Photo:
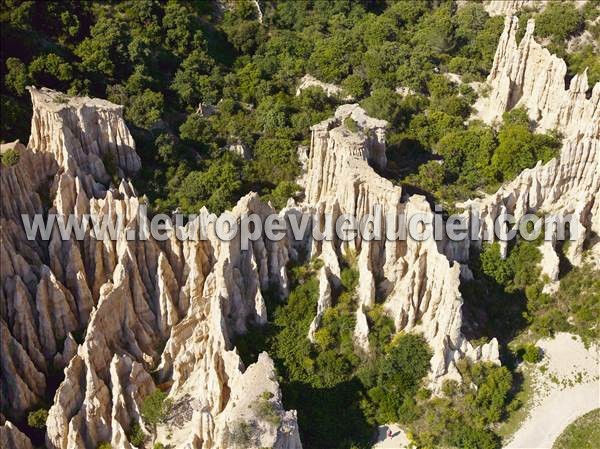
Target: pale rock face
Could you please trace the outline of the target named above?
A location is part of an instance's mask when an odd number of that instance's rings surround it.
[[[439,385],[444,377],[458,375],[453,363],[463,356],[476,360],[499,360],[496,340],[482,348],[473,348],[460,333],[462,301],[459,290],[460,264],[450,262],[438,249],[435,241],[361,241],[357,238],[349,242],[329,241],[311,243],[311,256],[321,258],[334,279],[339,269],[339,257],[351,250],[358,256],[359,283],[357,291],[358,303],[354,336],[358,347],[367,354],[370,350],[368,338],[369,330],[366,312],[373,306],[377,290],[385,297],[384,310],[394,320],[397,330],[422,332],[434,351],[432,362],[431,379],[433,385]],[[336,112],[335,117],[312,127],[312,137],[306,185],[306,205],[313,215],[313,224],[321,225],[329,213],[334,219],[343,214],[352,214],[359,220],[367,215],[385,217],[386,213],[397,217],[403,212],[406,222],[397,224],[406,227],[411,215],[418,213],[434,215],[423,197],[413,196],[406,202],[402,202],[402,190],[377,174],[369,164],[385,166],[385,134],[386,122],[368,117],[358,105],[342,105]],[[351,132],[342,125],[346,117],[352,117],[360,128],[358,133]],[[314,332],[320,317],[318,313],[310,330]],[[320,294],[319,303],[324,303]]]
[[[248,447],[283,449],[301,447],[296,420],[295,411],[287,412],[283,411],[281,394],[276,380],[277,376],[273,362],[264,351],[259,356],[257,362],[249,366],[245,372],[232,380],[232,387],[227,405],[217,418],[215,425],[215,441],[217,447],[235,447],[241,426],[248,426],[250,441]],[[268,415],[268,420],[263,419]]]
[[[34,449],[28,437],[24,434],[9,421],[7,421],[0,425],[0,444],[3,448],[14,449]]]
[[[331,286],[328,278],[329,276],[329,269],[324,266],[319,271],[319,296],[317,306],[317,313],[310,326],[308,334],[308,338],[311,342],[315,343],[315,334],[319,327],[323,315],[326,309],[330,308],[332,304],[331,291]]]
[[[590,99],[585,96],[588,90],[587,73],[575,76],[570,82],[569,89],[565,90],[566,63],[536,42],[533,35],[535,26],[533,18],[528,21],[525,35],[517,46],[516,39],[518,24],[518,17],[506,17],[505,26],[496,53],[492,69],[486,82],[491,86],[491,92],[487,98],[481,98],[475,105],[478,117],[489,123],[500,120],[504,112],[517,107],[524,107],[540,131],[557,129],[570,139],[580,133],[585,124],[591,125],[598,114],[599,88],[595,87]]]
[[[541,0],[490,0],[485,3],[485,9],[490,16],[507,15],[512,15],[524,8],[530,8],[534,9],[543,8],[545,5],[545,1]]]
[[[334,96],[341,96],[343,92],[342,88],[334,84],[326,83],[319,80],[307,73],[305,76],[301,78],[300,83],[296,91],[296,96],[300,95],[302,91],[311,87],[318,87],[322,89],[329,97]],[[347,96],[342,99],[344,100],[351,101],[353,97]]]
[[[1,347],[0,356],[3,385],[6,389],[6,394],[2,394],[1,401],[2,411],[10,416],[20,417],[28,409],[39,403],[43,396],[46,386],[45,374],[37,368],[22,345],[12,336],[8,327],[2,318],[0,322]]]
[[[231,144],[227,147],[228,151],[230,151],[238,155],[245,160],[249,160],[253,157],[252,156],[250,149],[244,144],[240,142],[236,142],[238,143]]]
[[[493,241],[493,220],[504,212],[514,215],[517,220],[528,213],[543,212],[547,221],[559,216],[572,215],[571,227],[577,227],[577,235],[569,246],[566,255],[573,265],[582,264],[584,244],[588,241],[592,254],[600,251],[594,236],[600,231],[598,197],[600,189],[600,82],[594,86],[588,99],[587,72],[572,78],[569,89],[565,90],[566,63],[551,53],[533,39],[534,22],[529,20],[527,31],[520,44],[516,46],[517,19],[507,17],[488,82],[492,87],[492,94],[478,103],[479,115],[489,121],[497,120],[504,111],[523,105],[531,119],[535,121],[539,130],[558,129],[564,136],[563,145],[558,156],[545,164],[538,163],[534,168],[525,170],[515,179],[490,196],[462,204],[468,211],[464,213],[468,220],[479,219],[478,238],[474,243],[477,247],[482,241]],[[469,241],[447,245],[444,251],[455,260],[464,261],[468,258]],[[556,281],[556,259],[550,256],[549,248],[543,248],[542,273]]]
[[[404,98],[413,95],[417,95],[417,93],[412,89],[408,87],[402,86],[400,86],[395,89],[395,92],[399,95]]]
[[[17,165],[1,168],[0,281],[2,383],[8,394],[2,396],[2,413],[17,418],[40,403],[46,393],[46,377],[50,365],[64,369],[65,377],[56,392],[47,423],[46,447],[54,449],[94,448],[101,442],[110,442],[114,448],[130,448],[127,437],[132,420],[139,421],[142,400],[156,388],[149,372],[157,368],[163,380],[174,385],[171,393],[181,406],[185,402],[178,393],[192,392],[201,401],[198,413],[168,418],[167,427],[198,436],[190,448],[227,448],[214,438],[225,433],[221,423],[234,421],[239,410],[228,401],[236,379],[243,379],[243,367],[230,341],[237,334],[247,331],[247,325],[266,322],[266,307],[260,291],[274,284],[287,295],[287,242],[254,241],[248,250],[242,250],[239,240],[221,243],[209,232],[209,240],[178,241],[174,233],[192,231],[192,223],[171,233],[168,241],[126,240],[124,233],[113,240],[107,235],[97,241],[87,231],[82,241],[62,240],[56,228],[51,231],[49,241],[27,240],[20,215],[32,216],[45,210],[61,215],[93,213],[114,223],[121,218],[125,229],[132,229],[147,222],[144,208],[127,178],[107,189],[110,180],[104,162],[114,160],[113,179],[139,170],[139,158],[122,117],[122,108],[103,100],[69,97],[51,90],[30,88],[33,103],[32,134],[28,148],[14,142],[21,155]],[[271,431],[273,446],[290,449],[301,448],[295,413],[283,411],[280,400],[274,402],[282,424]],[[239,217],[255,212],[263,217],[274,210],[260,201],[256,195],[249,195],[232,211]],[[28,438],[10,429],[8,424],[2,427],[3,439],[27,448]],[[262,369],[269,364],[264,360],[252,376],[262,378],[265,389],[276,390],[272,375]],[[198,220],[202,227],[207,222],[208,212],[203,209]],[[229,404],[230,419],[218,417]],[[81,345],[75,342],[74,333],[85,336]],[[164,342],[164,353],[158,351]]]
[[[484,7],[490,16],[507,15],[513,15],[523,9],[542,11],[551,0],[487,0]],[[571,0],[577,8],[581,8],[586,4],[588,0]],[[469,3],[463,0],[459,0],[459,6]]]
[[[209,228],[207,240],[179,242],[173,235],[166,242],[95,239],[87,234],[82,242],[62,240],[54,228],[49,242],[27,240],[20,216],[49,211],[64,215],[94,213],[115,220],[121,216],[129,229],[145,218],[143,206],[127,178],[107,189],[112,179],[135,173],[141,163],[122,117],[122,108],[100,99],[70,98],[51,90],[30,88],[33,105],[32,131],[28,147],[13,142],[21,156],[16,166],[0,168],[0,352],[3,389],[1,412],[13,421],[38,404],[46,393],[46,377],[51,363],[64,368],[65,378],[56,391],[48,422],[47,447],[55,449],[95,448],[100,441],[108,441],[116,448],[131,448],[126,436],[131,420],[138,420],[143,399],[156,388],[149,372],[156,370],[159,381],[172,385],[169,394],[177,409],[159,429],[158,438],[172,433],[175,447],[205,449],[230,447],[232,432],[243,419],[264,430],[255,440],[256,447],[301,448],[295,411],[284,411],[271,360],[262,353],[257,363],[245,369],[231,341],[251,325],[266,322],[266,306],[260,290],[275,286],[284,297],[289,289],[285,264],[304,250],[321,259],[319,311],[331,306],[331,290],[339,281],[341,256],[356,255],[360,266],[355,341],[364,352],[369,352],[367,313],[377,294],[385,298],[384,309],[399,330],[422,332],[434,351],[430,376],[434,388],[442,379],[459,377],[455,364],[460,358],[498,361],[497,340],[474,349],[461,334],[460,275],[469,275],[457,261],[466,260],[470,242],[436,245],[434,241],[314,242],[308,232],[302,242],[258,240],[242,251],[239,240],[219,242]],[[573,213],[585,231],[569,248],[568,258],[576,263],[582,260],[582,247],[600,232],[599,85],[595,86],[589,99],[586,73],[573,79],[568,91],[564,87],[564,64],[532,40],[533,24],[517,47],[515,20],[507,20],[489,79],[493,92],[479,112],[491,122],[505,111],[522,104],[541,129],[560,128],[567,138],[558,158],[525,171],[491,197],[471,202],[481,222],[479,242],[484,240],[492,219],[504,212]],[[311,227],[321,225],[325,216],[405,214],[404,221],[416,213],[433,213],[423,197],[402,198],[402,190],[377,174],[370,166],[385,167],[385,122],[368,117],[357,105],[343,105],[330,120],[314,125],[306,174],[306,202],[298,206],[292,202],[279,214],[285,218],[302,212],[312,215]],[[232,212],[239,219],[252,212],[264,217],[274,210],[252,193],[241,199]],[[0,428],[1,446],[31,448],[28,438],[7,421]],[[551,245],[544,249],[543,272],[555,278],[557,256]],[[267,400],[272,411],[265,420],[253,406],[266,391],[274,395]],[[360,127],[354,134],[342,124],[350,116]],[[600,244],[590,250],[600,264]],[[203,224],[209,213],[203,208],[198,219]],[[86,331],[80,346],[73,337]],[[113,160],[110,177],[105,164]]]
[[[111,158],[120,176],[134,174],[141,166],[140,159],[135,150],[135,144],[122,117],[123,108],[108,101],[83,97],[70,97],[48,89],[30,87],[33,107],[32,128],[28,147],[37,152],[48,152],[52,154],[59,166],[79,176],[88,194],[100,191],[97,182],[107,183],[111,179],[103,162]]]

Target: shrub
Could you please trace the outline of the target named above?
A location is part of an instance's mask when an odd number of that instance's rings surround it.
[[[138,423],[133,423],[130,428],[129,432],[127,436],[130,443],[138,448],[144,444],[146,437],[141,427]]]
[[[366,94],[367,90],[367,84],[365,80],[358,75],[352,74],[343,81],[341,85],[345,92],[349,95],[355,98],[362,98]]]
[[[18,163],[18,162],[20,158],[20,154],[18,150],[14,149],[10,149],[6,151],[1,155],[1,161],[2,165],[7,166],[12,166]]]
[[[159,423],[164,422],[169,412],[173,402],[166,396],[168,395],[159,389],[157,389],[145,398],[141,408],[141,412],[142,416],[146,422],[154,426],[155,426]]]
[[[112,444],[111,446],[110,442],[104,441],[97,444],[96,449],[112,449]]]
[[[275,426],[279,426],[281,422],[281,418],[277,412],[274,404],[270,400],[273,396],[271,392],[265,391],[260,397],[256,405],[256,412],[258,417],[263,420]]]
[[[530,363],[537,363],[541,361],[543,357],[541,349],[533,344],[527,344],[521,348],[521,352],[523,360]]]
[[[4,81],[5,85],[12,91],[18,95],[22,95],[26,92],[25,88],[29,81],[26,66],[19,58],[7,58],[5,62],[7,70]]]
[[[254,429],[252,424],[244,421],[238,421],[234,426],[233,430],[230,436],[231,440],[234,444],[234,448],[247,448],[251,446],[254,439]]]
[[[550,2],[547,6],[536,18],[535,35],[542,37],[550,37],[557,41],[562,41],[581,30],[584,24],[583,13],[571,2]]]
[[[289,198],[293,198],[299,191],[302,191],[302,188],[297,184],[293,182],[287,181],[283,181],[273,188],[269,193],[263,197],[264,201],[271,201],[272,205],[278,210],[286,206],[287,202]]]
[[[368,391],[368,398],[374,403],[375,421],[382,423],[403,421],[408,423],[416,418],[414,403],[411,402],[417,391],[422,378],[426,375],[429,368],[431,353],[423,337],[412,334],[397,336],[388,352],[376,362],[374,366],[366,371],[361,372],[360,377]]]
[[[354,133],[358,133],[360,129],[356,121],[351,118],[352,117],[347,117],[344,121],[343,123],[346,128],[350,131]]]
[[[129,107],[125,110],[126,118],[129,120],[135,125],[141,128],[151,128],[161,117],[164,106],[164,101],[163,94],[159,92],[154,92],[147,88],[143,93],[133,96],[131,99]]]
[[[27,423],[30,427],[38,429],[43,429],[46,427],[46,423],[48,416],[48,410],[41,408],[37,410],[30,412],[27,417]]]
[[[250,180],[260,184],[268,183],[275,186],[284,181],[293,181],[299,173],[299,166],[297,150],[297,145],[292,140],[285,138],[270,138],[262,136],[257,142],[254,148],[254,158],[250,166],[249,175]]]

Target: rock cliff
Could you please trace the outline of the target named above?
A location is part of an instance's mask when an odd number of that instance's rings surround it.
[[[485,3],[485,9],[490,16],[507,15],[512,15],[524,8],[529,8],[536,9],[544,6],[545,0],[490,0]]]
[[[273,365],[267,354],[261,354],[257,363],[245,368],[231,341],[251,325],[266,322],[266,306],[261,290],[276,287],[284,297],[289,289],[285,265],[303,251],[324,261],[319,274],[318,313],[310,327],[309,339],[319,327],[322,312],[332,305],[331,291],[338,285],[344,258],[357,261],[358,281],[355,342],[365,352],[370,352],[368,312],[379,299],[398,331],[421,331],[434,350],[430,380],[437,387],[443,378],[459,376],[454,363],[461,358],[498,361],[497,341],[475,348],[461,335],[460,275],[473,242],[395,241],[371,241],[358,238],[319,241],[311,238],[311,230],[324,226],[327,216],[398,216],[393,226],[406,229],[413,215],[434,216],[429,204],[419,195],[410,196],[376,172],[386,164],[385,121],[370,118],[358,105],[342,105],[332,118],[313,126],[305,176],[305,201],[298,205],[290,201],[280,216],[308,214],[313,218],[303,241],[257,239],[244,251],[238,238],[226,242],[216,239],[205,209],[186,227],[170,229],[168,240],[95,238],[87,231],[81,240],[63,239],[55,226],[48,240],[28,240],[21,217],[49,213],[80,217],[92,213],[113,223],[122,218],[126,231],[145,227],[146,211],[128,178],[141,167],[132,138],[122,118],[122,108],[103,100],[69,97],[51,90],[30,88],[33,108],[31,136],[27,147],[18,143],[8,144],[21,155],[15,166],[0,166],[0,345],[2,382],[0,440],[1,447],[30,448],[32,443],[14,424],[46,400],[52,400],[45,446],[55,449],[93,448],[104,440],[116,448],[131,448],[127,436],[145,398],[158,387],[167,391],[174,405],[165,423],[158,427],[158,442],[170,437],[177,448],[230,448],[242,432],[254,447],[301,448],[295,411],[284,411]],[[467,221],[477,215],[481,224],[475,246],[487,239],[494,218],[503,213],[543,212],[547,217],[571,212],[585,231],[568,249],[567,257],[579,264],[584,248],[591,246],[600,264],[600,247],[593,239],[600,234],[600,83],[590,91],[585,73],[573,78],[565,88],[566,65],[533,40],[533,21],[519,45],[516,41],[517,20],[508,17],[488,80],[492,93],[477,104],[478,116],[493,124],[504,112],[523,105],[540,130],[559,129],[565,137],[559,157],[524,172],[491,196],[465,203]],[[241,199],[231,213],[238,221],[251,212],[263,217],[276,211],[252,193]],[[558,258],[552,244],[544,246],[543,272],[556,281]],[[191,231],[196,226],[207,232],[207,240],[179,241],[175,233]],[[359,129],[354,132],[343,123],[350,117]],[[63,379],[57,389],[53,384],[57,376]],[[142,427],[149,439],[152,429]]]
[[[256,415],[251,422],[265,431],[257,445],[291,449],[301,447],[295,412],[284,412],[271,361],[265,353],[255,368],[245,369],[230,341],[250,323],[265,321],[267,312],[259,288],[275,282],[285,294],[287,251],[284,245],[256,240],[251,249],[242,251],[238,241],[220,242],[215,238],[181,241],[174,234],[190,229],[171,229],[167,241],[126,237],[128,232],[146,225],[144,206],[126,177],[139,169],[140,161],[122,116],[122,108],[102,100],[70,97],[45,89],[30,88],[34,110],[29,147],[14,144],[21,156],[14,166],[0,168],[2,183],[0,301],[2,341],[2,414],[16,420],[54,394],[47,424],[46,447],[66,449],[93,448],[105,440],[117,448],[131,448],[127,437],[133,422],[138,422],[143,399],[156,388],[151,372],[169,389],[175,407],[165,423],[171,433],[186,433],[188,448],[229,448],[230,427],[247,415],[231,401],[240,394],[244,379],[251,378],[259,393],[270,391],[273,420]],[[114,223],[123,219],[125,230],[113,240],[107,235],[99,241],[87,231],[81,240],[63,239],[55,225],[48,240],[28,240],[20,217],[44,213],[80,217],[90,213]],[[273,210],[253,194],[241,200],[233,213],[238,217],[253,211],[265,215]],[[28,447],[28,439],[8,422],[0,428],[8,447]],[[54,393],[50,380],[63,370],[64,378]],[[209,215],[204,209],[198,221]],[[150,429],[141,427],[150,439]]]
[[[320,286],[319,311],[311,326],[310,337],[318,327],[322,311],[331,304],[329,283],[339,283],[341,258],[348,255],[356,255],[359,274],[358,303],[356,318],[355,341],[365,352],[369,352],[367,311],[375,304],[376,297],[385,298],[384,310],[394,321],[397,330],[422,332],[434,351],[430,380],[437,386],[445,375],[458,376],[453,362],[462,357],[496,361],[499,355],[496,340],[481,348],[474,349],[460,333],[462,301],[459,290],[460,265],[450,261],[439,251],[433,238],[424,241],[370,240],[363,241],[358,237],[345,242],[335,238],[329,241],[313,241],[309,238],[310,254],[323,260],[324,266],[320,274]],[[381,167],[385,165],[385,134],[386,122],[368,117],[357,104],[340,106],[332,118],[312,127],[312,140],[306,180],[306,202],[301,208],[313,215],[313,226],[322,226],[328,214],[334,219],[346,214],[355,216],[358,221],[369,215],[382,217],[382,224],[386,223],[385,216],[390,214],[396,218],[397,229],[406,229],[411,218],[418,213],[431,218],[434,213],[421,195],[403,199],[402,189],[379,175],[371,166]],[[356,133],[346,128],[343,121],[350,116],[360,128]]]
[[[589,89],[586,72],[575,76],[570,80],[568,89],[564,89],[567,70],[565,61],[552,54],[534,39],[535,23],[533,19],[528,21],[526,33],[517,46],[516,42],[519,23],[518,18],[513,16],[505,18],[505,26],[498,45],[492,69],[487,80],[491,90],[488,96],[479,100],[475,106],[478,117],[489,123],[501,120],[503,113],[516,107],[524,107],[540,131],[556,129],[569,138],[581,133],[586,124],[591,124],[598,113],[598,100],[600,93],[597,87],[588,99]]]
[[[566,255],[575,265],[581,263],[584,248],[591,247],[593,253],[600,252],[596,241],[599,229],[600,153],[600,82],[590,90],[586,71],[570,79],[569,88],[565,90],[566,63],[533,40],[535,22],[528,21],[526,34],[517,46],[516,41],[518,22],[517,17],[507,17],[488,82],[492,89],[489,97],[481,99],[476,105],[478,117],[492,123],[500,119],[504,111],[523,106],[539,131],[556,129],[564,136],[563,145],[558,156],[545,164],[538,163],[534,168],[525,170],[514,180],[501,188],[494,195],[462,204],[470,211],[466,213],[468,219],[480,218],[479,237],[474,244],[493,239],[492,221],[502,213],[512,214],[518,219],[528,213],[543,213],[547,219],[572,214],[579,231],[577,239],[568,248]],[[550,248],[546,247],[543,270],[553,281],[557,281],[557,257],[550,256]],[[458,260],[467,260],[469,241],[448,246],[446,252]]]

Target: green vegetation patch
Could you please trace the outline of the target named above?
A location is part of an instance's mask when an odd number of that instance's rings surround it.
[[[568,426],[553,444],[552,449],[594,449],[598,447],[598,441],[600,441],[600,409],[596,409],[579,418]]]
[[[0,161],[2,165],[7,166],[12,166],[17,164],[20,158],[20,154],[18,150],[16,149],[10,149],[2,153]]]
[[[27,424],[31,427],[37,429],[46,429],[46,423],[48,416],[48,409],[41,408],[36,410],[29,413],[27,417]]]
[[[318,273],[323,262],[315,261],[291,268],[292,289],[287,302],[283,302],[271,292],[262,292],[268,303],[270,324],[252,329],[234,343],[246,365],[255,361],[260,351],[265,350],[274,358],[279,373],[285,409],[297,409],[302,442],[310,448],[369,448],[376,426],[396,422],[410,430],[413,440],[422,447],[431,447],[443,444],[486,449],[499,448],[499,439],[490,428],[506,415],[513,377],[506,368],[491,364],[459,365],[466,382],[450,384],[445,399],[432,398],[431,392],[422,387],[430,366],[431,351],[421,335],[401,333],[395,336],[393,323],[383,312],[381,305],[375,305],[369,312],[371,353],[367,356],[355,347],[353,340],[356,306],[356,291],[358,280],[354,257],[349,253],[341,273],[339,286],[333,289],[332,307],[325,312],[313,345],[307,338],[308,330],[316,313],[319,287]],[[259,399],[259,406],[268,418],[268,399]],[[237,434],[251,437],[250,429],[241,426]]]

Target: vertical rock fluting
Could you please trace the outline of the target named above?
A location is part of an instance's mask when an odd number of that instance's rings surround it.
[[[489,97],[480,99],[476,105],[477,116],[491,123],[500,119],[504,112],[515,107],[523,106],[540,131],[556,129],[564,135],[563,144],[558,156],[545,164],[538,163],[534,168],[524,170],[517,178],[499,189],[495,194],[462,204],[468,209],[467,216],[471,219],[476,216],[479,220],[478,235],[474,243],[478,246],[482,241],[493,240],[493,220],[504,213],[513,214],[517,220],[527,213],[541,212],[549,219],[572,214],[579,234],[565,255],[575,264],[581,264],[585,244],[592,247],[591,253],[597,256],[600,250],[595,238],[600,230],[599,222],[600,160],[600,83],[596,83],[590,93],[586,71],[572,78],[568,89],[565,89],[566,63],[535,41],[533,35],[535,23],[530,19],[525,36],[520,43],[516,44],[518,21],[516,17],[507,17],[488,82],[492,89]],[[447,253],[458,260],[467,260],[469,241],[447,246]],[[544,248],[546,256],[542,268],[546,274],[554,274],[550,279],[556,281],[558,257],[549,256],[549,248]]]
[[[116,448],[131,448],[126,437],[132,422],[139,421],[141,402],[155,387],[149,372],[158,368],[165,382],[175,384],[183,391],[194,391],[203,404],[196,414],[172,417],[167,427],[201,437],[188,441],[195,448],[225,448],[224,418],[218,418],[229,403],[229,392],[236,389],[232,382],[244,374],[244,368],[230,342],[234,335],[245,331],[248,322],[265,322],[266,308],[259,289],[274,283],[285,293],[287,251],[283,243],[255,242],[249,252],[234,243],[220,243],[216,239],[179,241],[174,233],[188,229],[171,229],[167,241],[127,239],[125,231],[139,229],[148,220],[131,184],[123,178],[117,188],[110,184],[140,168],[132,139],[122,119],[122,108],[103,100],[69,97],[51,90],[30,88],[33,104],[32,133],[28,148],[18,145],[22,157],[14,167],[0,167],[2,187],[0,301],[2,340],[2,413],[14,418],[39,405],[46,394],[46,377],[51,365],[64,371],[64,380],[57,389],[48,417],[46,446],[53,449],[94,448],[104,440]],[[87,230],[80,239],[62,238],[56,225],[51,231],[49,240],[27,240],[20,215],[32,216],[46,211],[64,217],[72,214],[79,219],[90,213],[113,224],[122,219],[124,232],[97,239]],[[280,401],[273,403],[283,425],[270,427],[274,447],[301,448],[294,412],[284,412]],[[272,209],[253,195],[241,201],[236,210],[237,217],[249,213],[250,209],[264,215]],[[189,330],[199,334],[198,340],[186,345],[187,354],[176,338]],[[258,378],[273,390],[271,374],[259,370]],[[20,435],[3,425],[3,438],[21,439]],[[177,406],[185,405],[177,388],[170,390]],[[197,365],[185,359],[190,353],[198,357]],[[78,346],[72,335],[84,335]],[[235,409],[227,416],[235,421]],[[198,414],[206,420],[191,419]],[[255,418],[257,425],[268,425]]]
[[[485,3],[485,9],[490,16],[507,15],[512,15],[524,8],[537,8],[545,6],[545,0],[490,0]]]
[[[460,265],[451,262],[439,251],[433,238],[420,242],[411,239],[405,240],[362,241],[356,238],[349,241],[311,242],[311,254],[323,260],[328,276],[321,275],[319,309],[329,306],[327,278],[339,275],[339,258],[349,250],[358,255],[359,280],[355,336],[356,344],[365,352],[369,352],[367,312],[374,304],[376,292],[385,297],[384,310],[394,321],[398,330],[421,331],[435,352],[432,361],[431,378],[435,385],[445,376],[458,376],[453,362],[462,357],[498,361],[497,341],[475,350],[460,333],[462,301],[459,290]],[[422,196],[413,196],[403,203],[401,189],[377,174],[369,164],[385,166],[385,132],[386,122],[370,118],[356,105],[344,105],[337,109],[335,117],[312,127],[312,141],[307,176],[305,208],[313,214],[313,226],[321,225],[325,221],[324,214],[331,213],[334,219],[341,215],[350,214],[359,220],[368,215],[395,216],[398,228],[406,229],[412,216],[417,213],[432,218],[433,214],[429,205]],[[359,127],[359,132],[351,132],[343,124],[346,117],[352,117]],[[311,337],[319,325],[318,315],[311,325]]]
[[[539,131],[559,130],[567,139],[582,134],[587,124],[591,125],[598,116],[600,91],[595,86],[590,99],[587,96],[589,89],[587,78],[587,71],[572,78],[567,89],[565,83],[567,68],[565,61],[552,54],[534,39],[535,22],[531,18],[527,24],[527,29],[524,36],[518,45],[516,41],[519,24],[518,17],[510,16],[505,18],[505,26],[498,45],[492,69],[486,81],[492,90],[488,96],[480,98],[475,106],[478,117],[489,123],[501,120],[503,113],[516,107],[524,107]]]
[[[33,108],[32,127],[28,147],[36,151],[51,153],[60,167],[81,178],[82,182],[86,183],[89,176],[93,176],[93,181],[104,182],[109,181],[109,172],[113,167],[107,167],[102,163],[109,160],[121,177],[137,172],[141,166],[140,158],[135,151],[135,143],[122,117],[123,107],[111,103],[105,100],[82,97],[70,97],[55,91],[30,87]]]

